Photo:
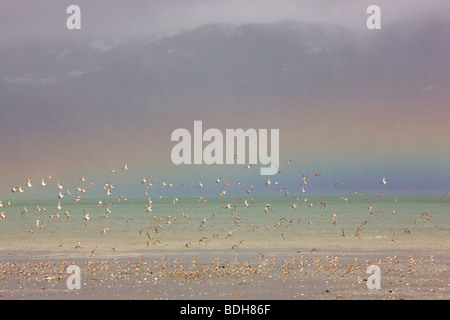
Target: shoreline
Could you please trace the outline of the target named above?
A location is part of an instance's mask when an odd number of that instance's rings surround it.
[[[134,254],[111,257],[71,257],[18,259],[25,257],[0,255],[0,267],[3,276],[0,282],[0,299],[13,300],[55,299],[84,300],[99,299],[144,300],[204,300],[239,299],[282,300],[311,299],[315,300],[392,299],[425,299],[436,300],[450,298],[448,269],[450,265],[450,256],[447,251],[433,252],[419,249],[371,250],[363,249],[350,251],[336,250],[272,250],[264,252],[252,250],[240,250],[154,251],[145,255]],[[68,290],[66,282],[69,276],[66,272],[67,266],[73,264],[79,266],[81,271],[81,290]],[[381,289],[367,289],[368,265],[379,265],[381,272]]]

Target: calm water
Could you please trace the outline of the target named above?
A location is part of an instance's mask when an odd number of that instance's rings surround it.
[[[269,250],[286,247],[302,250],[311,250],[315,248],[370,249],[397,248],[448,250],[450,237],[450,198],[443,195],[393,195],[375,196],[350,195],[345,200],[336,195],[303,195],[299,198],[279,196],[240,197],[230,196],[205,198],[206,202],[195,197],[181,197],[174,205],[173,198],[152,198],[152,211],[147,213],[148,197],[131,198],[119,202],[117,197],[102,197],[103,204],[97,205],[98,199],[84,198],[74,205],[73,196],[58,200],[45,198],[16,198],[9,207],[3,200],[5,218],[0,221],[0,251],[4,254],[13,254],[17,251],[28,252],[30,256],[44,251],[48,255],[89,255],[94,248],[96,255],[124,255],[161,250],[185,250],[187,254],[191,251],[207,249],[234,250]],[[84,222],[85,213],[89,213],[90,221]],[[107,201],[111,201],[110,213],[106,213],[108,208]],[[64,211],[70,211],[70,220],[65,216]],[[38,212],[37,205],[47,210]],[[270,204],[270,210],[265,212],[266,204]],[[56,209],[59,200],[62,208]],[[25,206],[28,212],[21,214]],[[243,205],[246,198],[249,206]],[[297,208],[292,208],[292,204],[297,204]],[[82,248],[75,248],[79,243]]]

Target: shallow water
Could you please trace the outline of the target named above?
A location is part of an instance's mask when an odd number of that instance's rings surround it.
[[[152,212],[146,212],[148,197],[129,198],[125,201],[103,197],[103,205],[97,205],[98,199],[86,198],[75,204],[73,196],[58,200],[46,198],[18,198],[2,209],[7,215],[0,221],[1,247],[2,255],[24,252],[31,256],[44,254],[49,257],[63,255],[91,256],[126,256],[144,252],[182,250],[187,252],[198,250],[229,250],[235,252],[242,250],[254,250],[262,252],[279,248],[293,248],[298,250],[339,249],[347,250],[414,249],[445,251],[449,248],[450,197],[439,195],[351,195],[345,200],[336,195],[303,195],[299,198],[280,195],[276,196],[237,197],[229,195],[222,197],[205,197],[206,202],[195,197],[182,197],[174,205],[173,198],[152,199]],[[83,219],[85,213],[89,213],[90,219],[86,224]],[[110,213],[106,214],[108,199],[111,203]],[[37,212],[37,205],[47,211]],[[63,213],[70,210],[70,220]],[[55,208],[61,200],[61,211]],[[266,204],[270,204],[270,210],[265,212]],[[22,214],[25,206],[29,212]],[[246,198],[249,206],[243,205]],[[290,208],[296,202],[297,208]],[[231,209],[225,208],[229,203]],[[103,233],[105,227],[110,228]],[[37,218],[41,221],[36,225]]]

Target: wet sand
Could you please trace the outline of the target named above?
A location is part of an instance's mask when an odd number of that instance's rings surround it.
[[[270,252],[235,250],[168,251],[156,250],[150,254],[114,257],[81,257],[77,259],[49,258],[28,259],[24,256],[0,256],[0,299],[23,299],[27,300],[42,299],[130,299],[171,300],[176,299],[237,300],[246,299],[269,300],[299,299],[306,300],[353,300],[357,299],[394,300],[402,299],[409,300],[421,299],[438,300],[450,298],[449,268],[450,258],[446,251],[435,252],[416,250],[355,250],[347,251],[314,249],[287,249]],[[79,265],[81,272],[81,288],[69,290],[67,286],[67,266],[73,264]],[[367,280],[370,274],[366,273],[368,265],[380,266],[380,289],[368,289]]]

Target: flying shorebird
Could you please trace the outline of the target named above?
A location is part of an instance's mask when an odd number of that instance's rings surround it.
[[[338,213],[339,212],[335,212],[332,214],[333,224],[334,225],[336,225],[336,221],[335,218]]]
[[[44,180],[44,178],[42,178],[40,185],[42,187],[46,186],[47,184]]]
[[[85,213],[84,216],[84,220],[86,225],[87,225],[90,219],[90,214],[89,213]]]
[[[384,176],[382,180],[380,183],[380,184],[384,184],[383,185],[387,184],[386,178]]]
[[[70,213],[69,209],[68,211],[67,209],[64,213],[64,214],[68,220],[71,218]]]
[[[93,255],[95,251],[98,247],[97,246],[91,251],[90,256],[91,258],[92,256]]]
[[[111,227],[112,226],[108,226],[104,228],[100,233],[101,234],[105,234],[108,230],[109,232],[109,230]]]

